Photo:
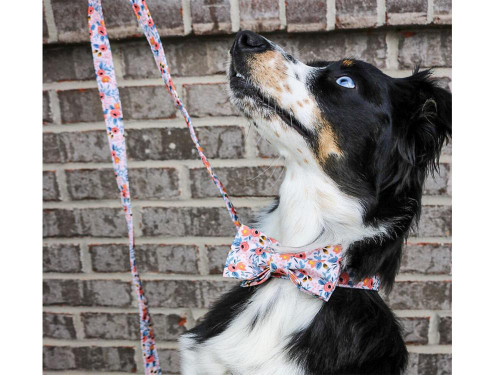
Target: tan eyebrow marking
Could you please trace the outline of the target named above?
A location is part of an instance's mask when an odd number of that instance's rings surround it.
[[[342,63],[343,66],[348,67],[353,65],[354,63],[354,61],[350,59],[344,59]]]

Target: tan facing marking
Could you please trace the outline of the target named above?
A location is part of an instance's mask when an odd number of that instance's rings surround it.
[[[318,136],[318,158],[320,162],[324,162],[328,157],[332,153],[342,157],[343,152],[339,149],[337,137],[334,133],[329,124],[328,124],[323,121],[322,127],[319,131]]]
[[[309,104],[310,100],[306,98],[305,100],[304,98],[304,104]]]
[[[274,134],[275,134],[277,138],[281,138],[280,137],[279,133],[275,131]]]
[[[299,148],[297,148],[297,151],[302,154],[302,150]]]
[[[283,86],[288,93],[292,93],[290,86],[289,86],[286,82]]]
[[[345,59],[344,61],[343,59],[342,65],[346,67],[352,66],[354,63],[354,61],[349,59]]]
[[[282,83],[286,81],[287,73],[286,75],[287,68],[285,64],[285,61],[281,53],[274,51],[266,51],[266,52],[253,55],[249,62],[251,73],[251,79],[255,81],[259,86],[275,90],[278,92],[282,92]]]
[[[301,101],[297,101],[297,105],[300,107],[303,107],[303,105]]]

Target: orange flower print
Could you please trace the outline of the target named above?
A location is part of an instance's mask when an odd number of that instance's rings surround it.
[[[243,251],[245,251],[249,250],[250,247],[248,243],[246,242],[242,242],[240,245],[240,249]]]
[[[339,284],[342,285],[347,285],[349,280],[349,275],[345,272],[339,276]]]
[[[334,288],[334,284],[331,282],[329,282],[325,284],[324,287],[323,287],[326,292],[331,292],[333,289]]]
[[[237,269],[236,265],[232,264],[229,264],[228,266],[228,270],[231,272],[235,272]]]
[[[312,267],[316,267],[315,266],[317,262],[313,260],[309,260],[307,263]]]
[[[371,278],[365,278],[363,281],[363,285],[369,288],[369,289],[373,288],[373,279]]]
[[[117,127],[113,127],[111,130],[111,132],[115,135],[119,133],[119,128]]]
[[[258,230],[254,229],[253,230],[252,228],[251,233],[253,237],[257,237],[260,236],[260,232]]]
[[[246,267],[244,263],[242,262],[240,262],[236,264],[236,268],[239,270],[243,271],[246,270]]]
[[[298,253],[294,255],[295,257],[303,260],[306,259],[306,254],[303,252],[299,253]]]
[[[102,101],[105,97],[105,94],[101,92],[102,93],[99,93],[100,98]]]
[[[153,27],[154,23],[151,17],[150,19],[149,17],[148,21],[148,25],[149,27]]]
[[[284,260],[288,260],[292,257],[290,255],[286,254],[280,254],[280,258]]]
[[[261,255],[264,253],[264,249],[262,248],[257,248],[255,251],[256,255],[260,256]]]
[[[250,230],[249,229],[245,227],[245,228],[242,229],[242,235],[244,236],[248,236],[250,234]]]
[[[93,14],[94,12],[94,7],[90,6],[88,8],[88,14],[89,16]]]
[[[112,109],[110,113],[113,118],[119,118],[121,117],[121,113],[120,109]]]
[[[105,71],[103,69],[99,69],[97,72],[97,74],[100,78],[101,77],[105,75]]]
[[[333,251],[337,254],[341,252],[342,248],[342,246],[340,245],[336,245],[335,247],[334,245]]]
[[[106,34],[106,29],[104,25],[103,26],[99,26],[98,28],[98,32],[101,36],[105,36]]]
[[[103,52],[107,51],[107,46],[105,44],[101,44],[99,47],[99,49],[102,53]]]
[[[133,9],[136,14],[140,11],[140,9],[139,5],[135,4],[133,4]]]
[[[101,79],[102,82],[106,83],[110,81],[110,77],[108,76],[103,76]]]

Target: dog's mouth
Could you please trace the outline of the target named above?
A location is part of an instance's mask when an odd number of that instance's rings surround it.
[[[252,118],[256,117],[269,118],[276,114],[285,124],[296,131],[302,136],[309,139],[313,134],[293,115],[292,110],[286,110],[279,106],[277,102],[271,97],[265,94],[248,78],[236,70],[233,63],[231,63],[228,74],[229,78],[229,84],[233,103],[248,116]]]

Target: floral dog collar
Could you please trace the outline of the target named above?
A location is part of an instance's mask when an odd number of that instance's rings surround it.
[[[290,279],[300,290],[319,298],[327,302],[337,286],[373,290],[378,290],[380,285],[379,278],[375,276],[356,283],[352,282],[347,273],[341,273],[341,252],[342,248],[340,245],[330,246],[292,253],[279,253],[274,249],[280,245],[275,239],[268,237],[261,232],[245,225],[241,225],[234,240],[227,258],[223,274],[224,277],[231,277],[243,280],[241,286],[252,286],[261,284],[271,277]]]

